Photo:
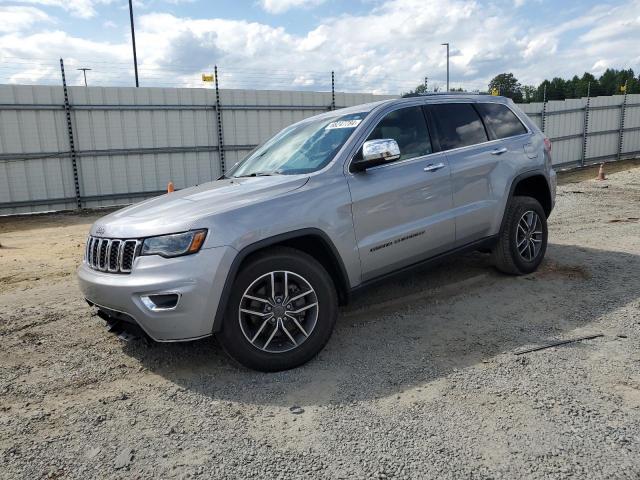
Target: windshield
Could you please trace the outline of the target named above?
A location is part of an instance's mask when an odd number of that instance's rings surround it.
[[[316,171],[327,165],[346,141],[368,112],[357,113],[324,118],[310,121],[288,127],[273,137],[232,170],[227,176],[228,178],[280,174],[303,174]]]

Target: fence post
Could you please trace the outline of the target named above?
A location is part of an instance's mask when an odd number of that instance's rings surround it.
[[[217,123],[218,145],[218,149],[220,162],[221,174],[224,175],[226,171],[224,144],[222,124],[222,115],[220,97],[217,64],[214,67],[215,93],[216,91],[216,111]]]
[[[332,97],[331,110],[335,110],[335,75],[333,70],[331,73],[331,85]]]
[[[617,160],[621,159],[623,145],[624,135],[624,127],[626,111],[627,97],[627,82],[625,82],[625,90],[622,104],[621,105],[619,134],[618,143]]]
[[[68,138],[70,150],[70,154],[72,165],[74,182],[76,203],[78,209],[82,209],[82,202],[80,190],[77,159],[74,141],[73,127],[71,117],[71,108],[69,102],[68,91],[66,81],[63,59],[60,57],[60,65],[64,97],[64,106],[67,124]]]
[[[589,114],[590,100],[590,83],[589,81],[587,92],[587,98],[585,106],[584,118],[583,129],[583,144],[581,162],[581,166],[585,165],[587,147],[588,129]]]
[[[546,113],[547,100],[546,95],[546,85],[544,86],[543,97],[543,106],[542,110],[541,129],[544,134],[545,133]]]

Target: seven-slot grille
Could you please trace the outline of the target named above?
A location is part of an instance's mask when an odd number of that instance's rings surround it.
[[[134,239],[114,239],[89,236],[87,242],[85,254],[85,260],[89,266],[93,269],[105,272],[116,273],[130,273],[133,265],[134,260],[139,253],[139,247],[142,241]]]

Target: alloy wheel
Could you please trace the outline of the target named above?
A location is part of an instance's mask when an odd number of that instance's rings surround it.
[[[300,275],[289,271],[272,271],[262,275],[252,282],[241,297],[239,308],[239,322],[243,335],[252,345],[260,350],[271,353],[283,353],[298,347],[308,339],[317,324],[318,316],[318,299],[315,291],[309,282]]]
[[[543,238],[542,223],[538,214],[532,210],[527,210],[521,217],[517,225],[516,244],[519,255],[526,261],[531,262],[535,259],[541,250]]]

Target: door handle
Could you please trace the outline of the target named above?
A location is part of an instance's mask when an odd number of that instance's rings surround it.
[[[505,147],[501,147],[503,148],[496,149],[491,151],[491,154],[494,155],[499,155],[504,153],[507,152],[508,149]]]
[[[430,164],[423,169],[426,172],[433,172],[445,167],[445,164],[443,163],[440,163],[436,164]]]

